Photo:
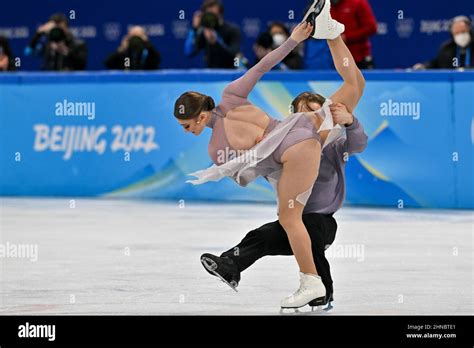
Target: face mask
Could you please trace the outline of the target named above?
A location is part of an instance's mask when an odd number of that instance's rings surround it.
[[[272,36],[273,38],[273,42],[276,47],[278,47],[282,44],[287,40],[287,37],[285,35],[281,34],[276,34]]]
[[[457,45],[462,47],[466,47],[470,42],[471,38],[470,39],[470,34],[467,32],[463,33],[462,33],[454,35],[454,40]]]

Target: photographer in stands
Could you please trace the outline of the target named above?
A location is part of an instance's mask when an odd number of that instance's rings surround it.
[[[161,59],[159,52],[155,50],[155,49],[149,40],[144,28],[140,26],[132,26],[129,30],[127,35],[123,38],[120,46],[117,51],[113,53],[106,59],[105,64],[108,69],[129,70],[149,70],[158,69]]]
[[[190,57],[197,55],[203,48],[205,51],[205,60],[209,68],[236,68],[234,59],[240,51],[240,29],[234,25],[224,21],[223,16],[224,12],[224,8],[220,0],[205,0],[201,7],[201,11],[197,11],[194,15],[193,22],[193,28],[191,29],[185,42],[185,54]]]
[[[13,54],[10,47],[8,39],[6,37],[0,36],[0,72],[3,71],[8,71],[15,70],[14,59]]]
[[[75,38],[69,30],[68,21],[65,15],[59,13],[51,16],[48,22],[40,26],[25,51],[26,55],[32,54],[42,56],[44,60],[42,70],[54,70],[58,71],[77,70],[84,70],[86,66],[87,54],[87,48],[84,42]]]

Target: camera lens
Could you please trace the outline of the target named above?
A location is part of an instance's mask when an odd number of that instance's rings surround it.
[[[65,40],[66,36],[64,30],[59,27],[55,27],[51,29],[49,33],[49,40],[55,42],[57,42]]]
[[[218,25],[218,17],[213,13],[209,12],[205,12],[202,16],[201,22],[201,26],[206,27],[204,28],[215,29]]]

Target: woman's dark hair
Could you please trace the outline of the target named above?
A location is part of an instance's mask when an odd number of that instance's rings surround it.
[[[305,105],[309,110],[310,108],[308,104],[312,102],[320,104],[322,106],[326,100],[327,99],[319,94],[310,92],[304,92],[300,94],[291,102],[293,113],[297,113],[298,112],[298,108],[300,104]]]
[[[266,49],[272,48],[273,44],[273,39],[269,32],[262,32],[258,37],[256,43],[257,45],[262,47]]]
[[[287,26],[282,22],[278,21],[273,21],[275,22],[271,22],[268,27],[268,32],[270,32],[272,27],[276,26],[277,27],[281,28],[286,34],[289,38],[290,35],[290,32]]]
[[[196,118],[201,112],[206,111],[212,111],[215,107],[215,103],[212,97],[202,94],[198,92],[191,91],[183,93],[176,101],[174,108],[174,116],[178,119],[184,120],[188,120]]]

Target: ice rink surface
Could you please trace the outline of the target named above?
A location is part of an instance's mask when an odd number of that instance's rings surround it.
[[[247,232],[267,222],[276,220],[275,205],[184,203],[140,201],[1,198],[0,246],[4,252],[0,256],[0,315],[82,314],[209,315],[279,315],[279,301],[298,287],[298,269],[293,256],[273,256],[262,259],[242,274],[238,293],[205,272],[198,258],[204,252],[220,254],[239,242]],[[344,207],[335,216],[339,226],[335,242],[328,251],[334,283],[334,308],[331,312],[318,311],[304,314],[318,315],[417,314],[473,314],[473,211],[350,208]],[[21,247],[31,246],[30,252],[19,257],[13,253]]]

